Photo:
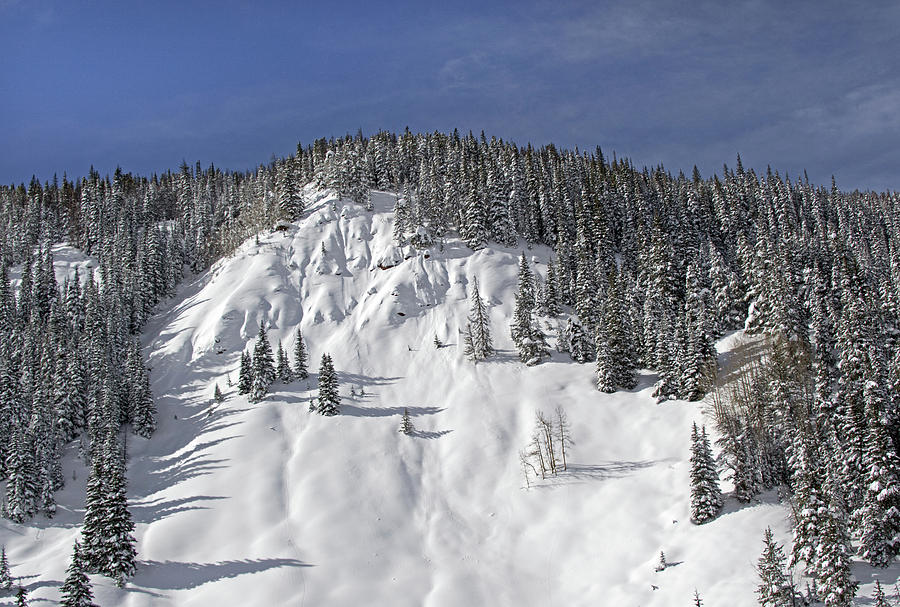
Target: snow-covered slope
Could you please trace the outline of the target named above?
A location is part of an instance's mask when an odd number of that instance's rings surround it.
[[[151,440],[128,438],[130,492],[140,559],[137,573],[124,590],[94,575],[97,602],[102,605],[587,605],[687,605],[696,587],[708,605],[754,606],[755,562],[761,550],[762,529],[771,524],[781,542],[788,538],[787,512],[773,497],[743,508],[730,499],[722,516],[699,528],[688,521],[688,465],[690,424],[703,418],[700,405],[676,402],[658,406],[650,396],[651,376],[645,375],[636,391],[607,395],[595,390],[593,365],[579,365],[560,355],[534,368],[518,363],[509,335],[519,250],[490,247],[473,253],[456,240],[426,253],[397,249],[392,242],[392,194],[374,193],[375,212],[311,190],[312,210],[287,231],[263,234],[185,285],[146,326],[145,340],[159,412],[159,430]],[[342,415],[328,419],[307,411],[317,378],[279,386],[261,403],[251,404],[226,383],[236,381],[240,352],[254,336],[264,321],[275,349],[279,338],[290,352],[298,324],[303,330],[313,373],[323,352],[331,353],[341,380]],[[35,596],[55,603],[82,514],[85,467],[69,456],[59,516],[22,527],[3,520],[1,533],[15,569]],[[517,452],[530,440],[536,408],[550,413],[559,404],[567,410],[575,441],[567,473],[526,490]],[[468,312],[467,296],[474,278],[490,306],[497,356],[475,366],[463,357],[459,333]],[[403,408],[408,408],[418,432],[411,437],[397,433]],[[525,252],[544,272],[550,251],[539,247]],[[660,550],[677,566],[654,573]],[[216,407],[211,399],[216,381],[226,392],[226,401]]]

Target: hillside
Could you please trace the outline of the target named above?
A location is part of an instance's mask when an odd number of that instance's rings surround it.
[[[771,524],[780,542],[788,540],[788,511],[771,495],[745,508],[730,499],[721,518],[699,528],[688,521],[688,464],[690,423],[703,421],[702,405],[677,401],[658,406],[650,395],[653,375],[642,375],[637,390],[608,395],[595,390],[593,364],[578,365],[560,353],[535,368],[519,363],[509,337],[519,249],[490,246],[474,253],[454,239],[427,252],[396,249],[392,239],[393,194],[374,193],[374,213],[325,193],[309,191],[311,210],[289,228],[252,239],[204,273],[186,281],[147,324],[143,337],[159,414],[159,430],[151,440],[129,437],[129,497],[137,528],[139,570],[124,589],[93,575],[97,602],[102,605],[362,605],[461,605],[688,604],[696,587],[708,605],[753,605],[762,530]],[[280,338],[290,352],[297,326],[302,328],[314,372],[323,351],[332,354],[341,381],[342,415],[329,419],[307,411],[316,379],[279,386],[262,403],[252,404],[225,383],[236,380],[240,352],[265,320],[274,348]],[[6,521],[1,532],[15,570],[36,598],[55,601],[82,514],[85,469],[70,450],[58,516],[22,526]],[[567,472],[526,489],[517,452],[529,443],[536,409],[551,413],[558,404],[566,408],[575,441]],[[476,366],[463,357],[459,333],[468,312],[467,294],[475,277],[489,305],[497,355]],[[539,274],[547,265],[550,249],[536,247],[526,253]],[[417,430],[411,437],[397,433],[403,408],[408,408]],[[227,392],[225,402],[215,407],[211,398],[216,381]],[[654,573],[660,549],[676,567]]]

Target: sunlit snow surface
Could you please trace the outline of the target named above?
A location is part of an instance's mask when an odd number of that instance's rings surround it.
[[[509,335],[520,250],[492,246],[473,253],[455,238],[426,252],[396,249],[392,240],[393,194],[374,193],[375,212],[309,189],[310,210],[286,232],[265,233],[201,275],[189,279],[146,325],[144,338],[159,415],[159,430],[150,441],[128,436],[130,506],[137,526],[138,572],[123,590],[101,576],[91,576],[99,605],[333,606],[586,605],[688,605],[696,588],[707,605],[755,606],[756,565],[764,528],[771,524],[780,542],[789,540],[788,512],[771,493],[749,506],[728,499],[723,516],[699,528],[687,520],[690,423],[705,421],[701,404],[676,401],[658,406],[650,395],[653,376],[643,375],[636,391],[606,395],[594,389],[594,365],[580,365],[559,354],[540,366],[526,367],[517,360]],[[86,469],[70,446],[58,516],[19,525],[3,520],[0,530],[14,569],[37,604],[55,604],[82,517]],[[236,381],[241,349],[256,335],[260,321],[266,321],[274,350],[280,338],[290,353],[298,323],[310,352],[310,380],[279,386],[262,403],[250,404],[226,383]],[[566,408],[576,444],[570,451],[569,471],[526,490],[517,452],[529,442],[536,408],[549,413],[559,404]],[[497,355],[476,366],[463,357],[459,333],[468,312],[467,294],[475,277],[489,305]],[[307,411],[322,352],[331,353],[341,381],[342,415],[328,419]],[[525,253],[543,275],[551,251],[537,246]],[[417,431],[413,437],[397,433],[403,409],[408,407]],[[56,257],[85,265],[88,259],[62,246]],[[661,549],[675,566],[654,573]],[[216,381],[227,396],[218,407],[211,399]]]

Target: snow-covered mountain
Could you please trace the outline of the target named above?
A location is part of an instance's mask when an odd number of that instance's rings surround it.
[[[609,395],[596,391],[594,365],[574,363],[562,353],[533,368],[519,362],[509,336],[520,249],[489,246],[474,253],[455,238],[428,250],[398,249],[392,239],[394,194],[373,192],[374,211],[309,189],[310,209],[293,225],[252,239],[203,274],[188,280],[145,326],[144,341],[159,414],[159,430],[150,440],[128,437],[129,504],[136,521],[138,573],[121,590],[105,577],[93,576],[97,603],[107,605],[687,605],[697,589],[707,605],[752,606],[763,530],[770,525],[781,543],[789,540],[789,512],[772,494],[746,507],[729,498],[722,515],[702,527],[689,523],[689,456],[691,423],[704,423],[703,404],[672,401],[659,406],[650,395],[653,376],[642,374],[637,390]],[[57,517],[18,525],[4,520],[1,535],[16,574],[30,584],[33,599],[55,604],[83,513],[85,469],[72,446]],[[251,344],[262,322],[275,349],[279,339],[290,352],[299,325],[310,353],[310,380],[276,385],[264,401],[252,404],[235,390],[241,350]],[[536,410],[551,413],[559,405],[567,412],[574,440],[567,471],[527,488],[518,454],[530,442]],[[489,307],[497,355],[477,365],[464,358],[460,333],[469,310],[468,294],[475,278]],[[341,415],[328,418],[307,411],[321,354],[330,353],[340,376]],[[544,273],[551,251],[539,246],[524,252],[537,273]],[[407,408],[417,431],[409,436],[398,433],[401,414]],[[72,250],[56,266],[90,263]],[[212,402],[216,382],[226,394],[222,404]],[[671,566],[654,572],[662,550]]]

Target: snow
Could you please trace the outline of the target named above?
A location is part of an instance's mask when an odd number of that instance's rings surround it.
[[[99,266],[98,260],[87,255],[78,249],[66,243],[56,243],[51,248],[53,256],[55,276],[58,284],[61,289],[66,280],[73,280],[77,270],[82,283],[86,281],[90,273],[95,272]],[[11,267],[9,271],[9,276],[12,287],[17,290],[21,280],[23,267],[20,265]]]
[[[248,240],[236,253],[186,283],[147,325],[144,337],[159,414],[159,430],[151,440],[128,437],[130,503],[137,527],[139,570],[123,590],[101,576],[91,576],[100,605],[516,605],[686,605],[697,588],[707,605],[755,606],[756,565],[766,525],[781,543],[789,540],[788,510],[770,493],[748,506],[728,498],[722,516],[699,528],[689,522],[688,465],[691,423],[706,423],[701,404],[673,401],[658,406],[650,395],[653,376],[644,373],[636,390],[608,395],[595,390],[593,364],[580,365],[555,352],[549,362],[529,368],[519,362],[508,334],[520,250],[491,246],[473,253],[456,239],[426,252],[397,248],[392,240],[393,194],[373,193],[374,212],[308,188],[312,209],[291,227]],[[83,512],[84,467],[70,448],[58,517],[17,525],[4,520],[0,529],[13,569],[35,598],[56,602]],[[280,338],[290,353],[298,324],[310,353],[310,380],[279,386],[261,403],[251,404],[234,389],[241,352],[265,320],[274,350]],[[517,453],[529,442],[537,408],[549,413],[559,404],[566,408],[574,439],[568,472],[526,489]],[[475,277],[489,308],[497,355],[477,366],[463,358],[459,332],[469,311],[468,290]],[[322,352],[331,353],[341,382],[342,415],[330,419],[307,412]],[[537,246],[527,253],[543,274],[551,251]],[[405,408],[417,429],[410,437],[397,432]],[[87,258],[68,248],[57,263],[86,264]],[[217,381],[227,399],[217,406],[211,398]],[[655,573],[662,549],[670,566]]]

